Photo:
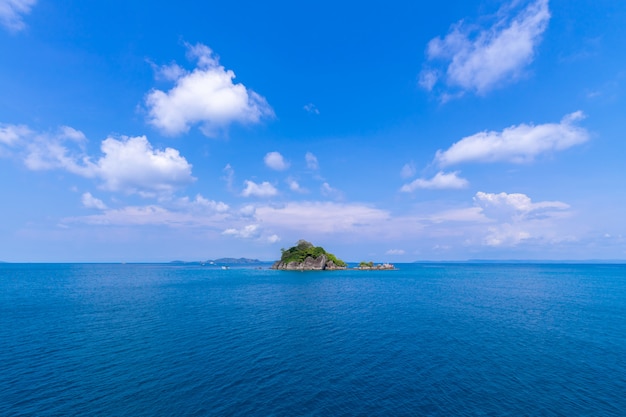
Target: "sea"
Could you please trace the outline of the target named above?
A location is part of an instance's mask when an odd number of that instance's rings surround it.
[[[398,265],[395,271],[288,272],[268,269],[268,265],[223,268],[198,264],[0,264],[0,416],[626,416],[626,264],[421,263]]]

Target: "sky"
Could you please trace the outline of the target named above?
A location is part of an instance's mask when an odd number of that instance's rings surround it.
[[[157,262],[243,257],[272,261],[299,239],[306,239],[348,261],[407,262],[426,260],[555,260],[626,259],[626,3],[609,0],[524,0],[337,2],[242,1],[238,2],[154,1],[104,1],[0,0],[0,262]]]

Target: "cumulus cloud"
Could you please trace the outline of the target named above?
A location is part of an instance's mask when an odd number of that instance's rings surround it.
[[[229,211],[230,207],[225,203],[207,199],[198,193],[194,199],[189,199],[189,197],[185,197],[179,198],[176,202],[176,207],[184,209],[191,212],[201,213],[224,213]]]
[[[312,153],[308,151],[305,155],[305,159],[307,166],[307,168],[313,170],[317,170],[319,169],[319,165],[317,157]]]
[[[535,217],[539,216],[542,212],[568,209],[570,205],[557,201],[546,201],[537,203],[533,203],[530,197],[524,194],[518,193],[512,193],[508,194],[503,192],[498,194],[481,192],[477,192],[474,199],[477,205],[482,208],[483,212],[490,218],[498,218],[502,216],[507,218],[511,217],[528,218],[531,213]]]
[[[385,252],[386,255],[404,255],[405,253],[406,252],[402,249],[391,249]]]
[[[240,83],[234,83],[235,73],[231,70],[227,70],[220,64],[218,58],[209,47],[202,44],[191,45],[187,44],[187,56],[198,63],[193,71],[186,71],[174,63],[162,68],[157,74],[174,81],[175,85],[168,91],[154,89],[147,94],[145,101],[149,115],[149,122],[167,135],[176,135],[187,132],[192,125],[198,124],[202,132],[207,136],[215,136],[218,130],[225,128],[235,122],[246,124],[258,123],[264,118],[271,118],[274,114],[266,99]]]
[[[289,186],[290,190],[295,192],[302,193],[306,193],[309,191],[306,189],[301,187],[299,183],[294,179],[289,177],[286,181]]]
[[[259,234],[259,226],[255,224],[251,224],[244,227],[240,229],[231,228],[224,230],[222,234],[246,239],[249,238],[256,238]]]
[[[85,151],[85,146],[88,140],[83,133],[77,130],[67,126],[63,126],[53,133],[38,133],[30,131],[28,135],[22,138],[22,144],[26,151],[24,158],[24,163],[26,167],[32,170],[39,170],[62,169],[77,175],[91,178],[95,176],[95,167],[88,156]]]
[[[538,239],[558,239],[558,236],[551,235],[551,223],[563,215],[570,206],[565,203],[557,201],[532,202],[531,198],[524,194],[518,193],[492,193],[478,192],[474,198],[474,202],[481,210],[484,215],[496,224],[487,228],[488,232],[484,240],[485,244],[489,246],[513,246],[531,238]]]
[[[239,214],[244,217],[252,217],[256,211],[256,207],[252,204],[248,204],[239,209]]]
[[[90,192],[87,192],[82,194],[81,200],[84,207],[88,208],[92,208],[96,209],[103,210],[107,209],[107,207],[103,202],[103,201],[93,196]]]
[[[548,5],[548,0],[535,0],[519,11],[515,8],[520,2],[514,1],[502,8],[496,17],[496,21],[490,28],[479,28],[461,21],[452,26],[448,34],[442,38],[438,37],[431,40],[427,48],[427,60],[444,63],[442,67],[425,67],[420,75],[419,84],[427,90],[432,90],[440,80],[448,87],[484,94],[495,87],[517,80],[534,58],[536,50],[547,27],[551,16]]]
[[[26,26],[23,20],[24,16],[30,13],[31,9],[35,5],[37,0],[0,0],[0,25],[4,26],[9,32],[17,32],[24,29]]]
[[[159,66],[155,64],[148,60],[152,67],[155,72],[155,77],[157,80],[170,81],[175,81],[187,74],[187,71],[176,63],[172,63],[168,65]]]
[[[109,191],[131,193],[137,193],[144,196],[151,196],[167,194],[196,180],[191,174],[192,167],[178,150],[172,148],[154,149],[145,136],[134,137],[108,138],[101,142],[102,156],[96,159],[86,152],[87,139],[83,133],[66,125],[51,133],[45,132],[41,133],[33,131],[24,126],[3,125],[0,131],[0,139],[4,143],[10,143],[16,154],[23,158],[25,166],[32,170],[42,170],[61,169],[80,176],[99,179],[101,183],[101,188]]]
[[[94,169],[97,174],[104,182],[102,187],[107,190],[150,195],[156,193],[171,193],[177,188],[187,185],[196,180],[191,174],[191,166],[177,149],[167,148],[163,150],[155,150],[144,135],[139,137],[124,137],[120,140],[108,138],[102,142],[101,149],[104,155],[98,160]]]
[[[280,241],[281,239],[278,235],[274,234],[267,237],[267,241],[270,243],[276,243]]]
[[[523,124],[507,128],[500,132],[496,131],[485,131],[466,137],[455,143],[446,151],[438,150],[435,159],[440,166],[448,166],[466,162],[507,162],[520,163],[531,162],[538,154],[563,150],[585,142],[590,138],[588,132],[583,128],[576,126],[575,122],[583,119],[584,115],[580,110],[565,116],[559,123],[548,123],[539,125]]]
[[[288,169],[290,165],[283,157],[279,152],[270,152],[265,155],[264,159],[265,165],[274,170],[281,171]]]
[[[273,185],[266,181],[259,184],[249,180],[245,180],[245,187],[242,192],[242,196],[247,197],[253,196],[260,197],[269,197],[277,195],[278,191]]]
[[[458,176],[458,171],[448,173],[438,172],[432,179],[425,179],[419,178],[409,183],[402,186],[400,190],[402,192],[412,192],[418,189],[459,189],[467,187],[469,184],[467,180]]]

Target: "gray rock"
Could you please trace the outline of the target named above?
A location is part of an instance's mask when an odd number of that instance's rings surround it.
[[[270,269],[287,270],[307,271],[322,270],[330,270],[345,269],[345,267],[339,267],[335,265],[333,261],[330,261],[326,255],[322,255],[316,258],[309,256],[302,262],[293,262],[285,263],[281,261],[276,261]]]

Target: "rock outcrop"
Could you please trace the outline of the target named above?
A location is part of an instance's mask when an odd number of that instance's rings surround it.
[[[323,254],[315,258],[311,256],[306,257],[304,261],[299,262],[295,261],[288,262],[282,261],[277,261],[272,265],[271,269],[285,270],[302,271],[333,270],[346,269],[346,266],[337,266],[333,261],[328,259],[326,255]]]
[[[294,247],[286,250],[282,250],[281,260],[277,261],[272,265],[271,269],[302,271],[333,270],[346,269],[346,264],[320,247],[316,247],[309,242],[300,239]]]

